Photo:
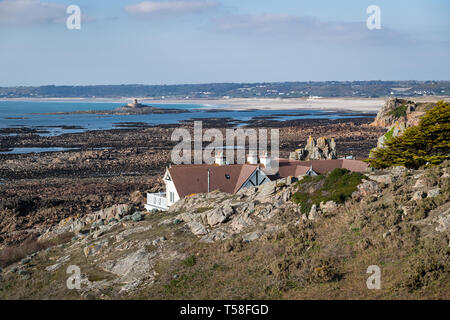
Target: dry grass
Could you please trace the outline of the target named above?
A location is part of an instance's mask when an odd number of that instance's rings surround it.
[[[50,241],[39,241],[34,238],[30,238],[26,240],[21,244],[17,246],[11,246],[4,249],[0,251],[0,267],[4,268],[23,259],[24,258],[34,253],[54,246],[60,244],[68,242],[73,237],[73,233],[67,232]]]

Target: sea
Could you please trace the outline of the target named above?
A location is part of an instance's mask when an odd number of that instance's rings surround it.
[[[186,113],[131,115],[66,114],[62,115],[41,114],[43,113],[66,112],[94,110],[112,110],[124,105],[124,103],[104,102],[53,101],[8,101],[2,100],[0,104],[0,129],[11,128],[28,128],[40,130],[39,135],[50,136],[66,133],[82,132],[88,130],[104,130],[128,127],[135,127],[134,123],[147,125],[174,124],[184,121],[194,119],[217,118],[229,118],[245,122],[255,118],[272,119],[280,121],[299,119],[334,119],[363,117],[368,115],[366,114],[323,110],[242,110],[227,110],[227,105],[208,105],[179,103],[181,104],[150,104],[155,107],[174,109],[174,108],[187,109],[192,112]],[[1,133],[5,135],[13,133]]]

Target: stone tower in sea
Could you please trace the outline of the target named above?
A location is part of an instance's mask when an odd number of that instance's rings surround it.
[[[305,148],[300,148],[290,153],[290,160],[326,160],[337,159],[336,144],[334,138],[328,139],[321,137],[316,140],[316,139],[310,136],[307,141]]]
[[[142,106],[138,101],[137,99],[134,99],[133,103],[126,104],[128,105],[125,107],[132,108],[138,108]]]

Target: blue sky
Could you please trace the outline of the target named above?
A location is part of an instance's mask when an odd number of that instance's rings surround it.
[[[419,0],[339,0],[165,0],[144,1],[134,0],[0,0],[0,86],[62,84],[70,85],[139,83],[148,84],[202,83],[211,82],[313,81],[330,80],[450,80],[450,18],[450,0]],[[81,30],[67,30],[65,21],[68,16],[65,11],[68,5],[79,5],[83,14]],[[368,30],[366,26],[366,7],[377,4],[381,10],[381,30]]]

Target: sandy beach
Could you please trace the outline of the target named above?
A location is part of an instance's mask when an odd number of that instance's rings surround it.
[[[154,99],[142,97],[136,97],[140,103],[149,105],[156,104],[195,104],[202,105],[206,108],[211,109],[242,110],[249,110],[253,109],[264,110],[327,110],[338,111],[361,112],[378,112],[382,106],[389,97],[371,98],[353,98],[349,97],[331,98],[324,98],[320,97],[306,98],[275,99],[265,98],[239,98],[199,99]],[[57,102],[64,102],[68,103],[73,102],[108,103],[122,103],[127,104],[135,99],[123,97],[124,98],[26,98],[0,99],[0,101],[27,101],[44,102],[48,101]],[[410,99],[419,102],[435,102],[441,100],[450,101],[449,96],[426,96],[422,97],[412,97]],[[408,97],[401,97],[404,99],[409,99]]]
[[[252,109],[267,110],[330,110],[360,112],[376,112],[384,104],[385,98],[369,99],[371,98],[302,98],[280,99],[259,98],[201,99],[152,99],[141,97],[136,97],[140,103],[149,105],[156,104],[196,104],[203,105],[207,108],[217,108],[231,110],[248,110]],[[49,102],[64,102],[68,103],[73,102],[110,103],[129,103],[134,99],[128,98],[24,98],[16,99],[2,99],[2,101],[20,101]]]

